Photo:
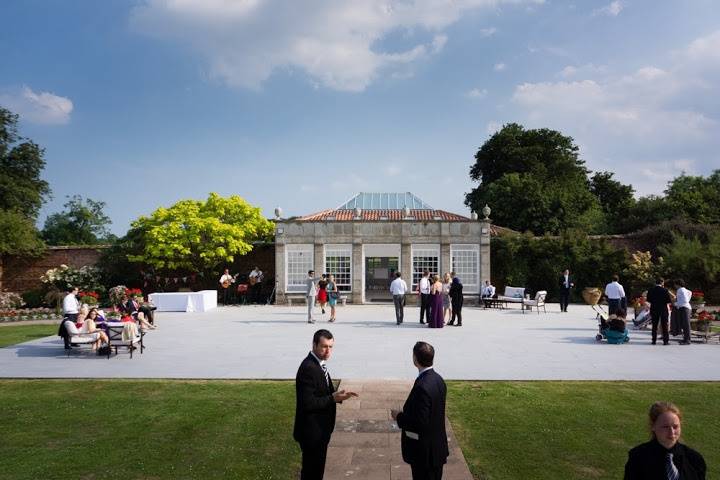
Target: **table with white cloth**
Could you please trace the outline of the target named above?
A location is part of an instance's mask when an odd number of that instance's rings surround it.
[[[157,311],[190,312],[203,312],[217,307],[217,290],[202,290],[204,291],[191,292],[153,293],[149,295],[150,302],[157,308]]]

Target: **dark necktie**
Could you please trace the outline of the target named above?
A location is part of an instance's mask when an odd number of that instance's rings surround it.
[[[323,362],[322,361],[321,366],[325,377],[326,383],[329,387],[330,385],[330,379],[328,371],[325,363]]]
[[[667,480],[679,480],[680,478],[679,472],[677,468],[673,462],[673,454],[668,452],[666,455],[666,476]]]

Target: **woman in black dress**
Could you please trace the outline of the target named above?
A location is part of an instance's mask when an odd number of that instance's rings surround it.
[[[625,466],[625,480],[704,480],[706,476],[706,464],[700,453],[680,443],[682,415],[678,407],[671,403],[665,402],[656,402],[651,407],[649,413],[650,427],[652,436],[651,440],[636,447],[629,451],[628,460]]]

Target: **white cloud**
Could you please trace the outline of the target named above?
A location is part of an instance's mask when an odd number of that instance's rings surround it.
[[[480,29],[480,33],[482,37],[490,37],[494,35],[497,31],[497,28],[493,27],[488,27],[490,28],[484,28]]]
[[[554,128],[583,141],[583,152],[590,168],[613,169],[620,178],[633,183],[639,194],[661,193],[667,181],[683,172],[709,172],[718,163],[713,152],[720,150],[720,102],[713,99],[720,98],[720,86],[717,75],[720,71],[720,30],[694,41],[686,47],[668,55],[666,65],[643,65],[630,72],[610,72],[604,67],[568,65],[559,74],[563,81],[527,82],[516,86],[512,98],[513,104],[521,109],[516,117],[530,128],[539,127]]]
[[[22,120],[37,124],[45,124],[52,125],[65,124],[70,121],[70,115],[73,109],[73,102],[68,98],[56,95],[49,92],[34,92],[29,86],[24,86],[19,89],[8,89],[0,93],[0,105],[4,106],[13,112],[19,114]]]
[[[474,88],[469,91],[468,91],[466,95],[470,98],[477,99],[481,99],[486,97],[488,93],[487,89],[484,89]]]
[[[387,176],[392,177],[397,176],[402,173],[402,168],[398,166],[394,165],[391,165],[384,168],[384,171]]]
[[[492,9],[501,4],[544,3],[536,0],[428,0],[421,2],[388,2],[384,0],[368,0],[349,2],[339,2],[335,0],[315,0],[309,3],[292,0],[146,0],[132,10],[131,23],[140,32],[177,42],[193,50],[208,63],[209,76],[232,86],[258,89],[274,72],[299,70],[305,72],[312,81],[333,89],[348,91],[361,91],[387,71],[391,76],[394,69],[426,59],[442,50],[447,40],[444,30],[461,18],[465,12],[476,9]],[[376,50],[377,46],[390,32],[413,31],[419,38],[428,37],[403,51],[395,52]]]
[[[497,132],[502,128],[502,123],[497,121],[490,121],[486,126],[486,132],[488,135],[492,135]]]
[[[601,8],[593,10],[593,15],[595,16],[599,15],[612,16],[618,16],[621,12],[623,10],[624,6],[623,2],[616,0],[605,6]]]
[[[505,63],[498,63],[493,66],[494,71],[499,72],[506,70],[507,67]]]

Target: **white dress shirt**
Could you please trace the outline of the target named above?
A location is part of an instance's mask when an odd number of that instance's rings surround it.
[[[482,288],[481,296],[486,297],[494,297],[496,288],[492,285],[487,285]]]
[[[692,292],[688,289],[684,287],[682,287],[677,290],[676,295],[676,299],[675,306],[678,308],[684,308],[691,309],[690,300],[692,296]]]
[[[76,296],[72,293],[68,293],[63,299],[63,312],[66,314],[77,314],[79,310],[79,303]]]
[[[390,291],[392,295],[405,295],[407,291],[407,285],[405,281],[400,277],[398,277],[391,283],[390,287]]]
[[[419,283],[419,287],[420,293],[425,294],[430,294],[430,283],[428,278],[426,277],[422,277]]]
[[[625,297],[624,288],[618,282],[614,281],[608,284],[607,283],[605,290],[605,294],[608,299],[620,299]]]

